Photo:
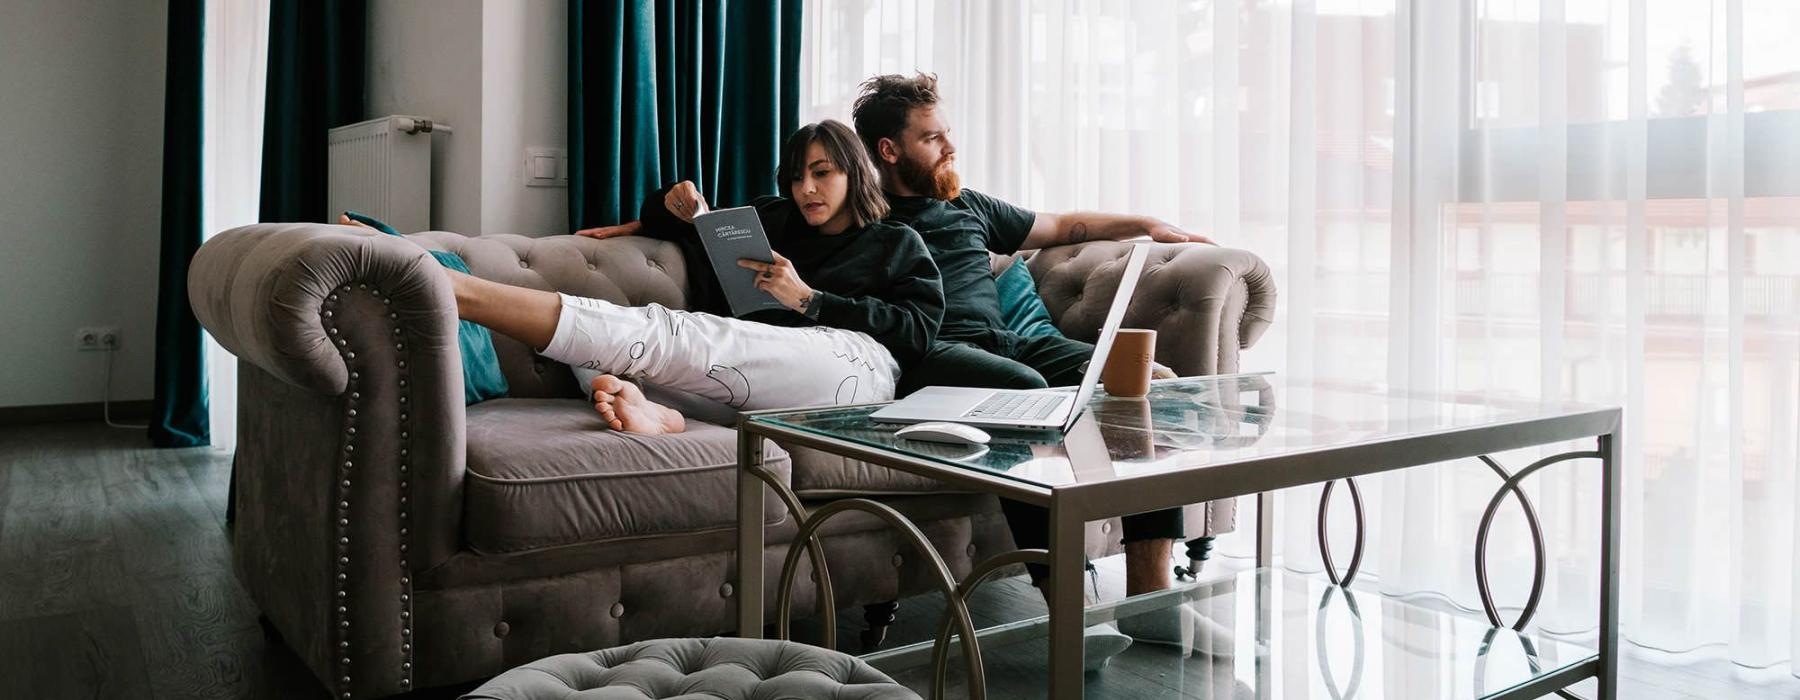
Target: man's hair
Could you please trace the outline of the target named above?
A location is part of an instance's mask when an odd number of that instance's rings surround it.
[[[819,143],[829,158],[848,178],[845,206],[850,211],[853,227],[862,228],[885,218],[890,210],[887,200],[881,188],[879,172],[851,129],[835,119],[804,125],[788,138],[782,149],[782,159],[775,176],[783,194],[791,197],[790,184],[801,178],[807,166],[806,157],[811,143]]]
[[[878,75],[862,83],[861,92],[853,107],[853,121],[856,131],[872,159],[879,159],[879,142],[882,137],[897,140],[907,124],[908,113],[914,108],[934,106],[938,103],[937,75],[919,73],[911,77],[896,74]]]

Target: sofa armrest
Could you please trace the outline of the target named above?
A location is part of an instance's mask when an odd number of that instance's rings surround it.
[[[190,267],[188,290],[197,317],[223,346],[240,357],[238,450],[234,462],[236,518],[233,551],[240,579],[270,620],[334,695],[388,695],[411,689],[411,586],[416,574],[443,561],[460,548],[465,444],[465,413],[454,298],[448,278],[433,258],[412,242],[356,228],[316,224],[264,224],[223,231],[203,245]]]
[[[325,329],[324,305],[345,285],[365,284],[381,289],[390,297],[405,326],[438,339],[455,339],[455,305],[447,278],[424,249],[415,244],[358,227],[297,223],[248,225],[216,234],[194,255],[188,278],[189,299],[198,320],[226,350],[289,383],[330,396],[344,392],[348,379],[347,362]]]
[[[1184,376],[1238,372],[1238,352],[1253,345],[1272,321],[1276,292],[1271,273],[1263,260],[1247,251],[1196,243],[1152,243],[1144,271],[1122,323],[1123,327],[1157,330],[1156,360]],[[1133,242],[1099,241],[1042,249],[1028,261],[1040,294],[1057,325],[1069,337],[1092,342],[1096,339],[1123,271],[1123,263]]]

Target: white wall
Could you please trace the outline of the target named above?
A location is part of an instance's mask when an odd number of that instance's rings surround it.
[[[368,89],[370,118],[391,114],[421,114],[450,124],[454,133],[433,137],[433,227],[473,235],[499,233],[543,235],[567,233],[567,188],[526,188],[523,157],[526,147],[566,148],[566,0],[530,0],[484,3],[477,0],[377,0],[370,4]]]
[[[165,1],[63,0],[7,0],[0,9],[0,281],[0,407],[97,402],[102,398],[104,353],[73,351],[74,330],[80,326],[115,325],[123,341],[114,372],[114,400],[150,399],[160,234],[161,160],[167,9]]]
[[[369,118],[393,114],[422,115],[450,125],[453,133],[433,135],[432,216],[433,228],[475,234],[481,231],[482,116],[481,89],[482,4],[480,0],[380,0],[369,3],[367,89]]]
[[[527,0],[523,2],[488,2],[484,6],[482,93],[483,125],[482,232],[543,235],[568,233],[568,191],[566,187],[526,187],[526,147],[567,148],[567,0]]]

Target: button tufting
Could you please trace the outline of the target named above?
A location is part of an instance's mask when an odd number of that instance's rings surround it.
[[[727,599],[733,595],[734,589],[731,583],[727,582],[721,585],[719,591],[720,596]]]
[[[1102,523],[1100,528],[1102,533],[1110,533],[1112,529],[1112,525],[1110,521]]]
[[[593,263],[588,263],[586,268],[592,271],[597,270],[597,265]]]
[[[975,558],[977,551],[976,544],[971,543],[966,547],[967,556],[971,558]]]
[[[527,261],[523,259],[519,259],[519,267],[524,268],[529,268],[529,265]]]
[[[510,626],[506,621],[501,621],[496,623],[493,629],[493,633],[496,638],[505,638],[510,632]]]
[[[897,553],[892,558],[892,565],[897,568],[902,566],[904,561],[902,555]]]
[[[623,615],[625,610],[622,603],[614,603],[609,610],[611,617],[616,618],[621,618]]]

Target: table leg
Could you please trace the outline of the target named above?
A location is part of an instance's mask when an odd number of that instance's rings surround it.
[[[1269,646],[1273,625],[1272,600],[1275,577],[1272,571],[1275,507],[1275,493],[1265,491],[1257,494],[1256,547],[1257,584],[1254,588],[1255,604],[1255,618],[1254,637],[1260,645]],[[1256,697],[1260,699],[1273,697],[1272,668],[1269,657],[1259,656],[1255,658]]]
[[[1256,545],[1256,567],[1260,569],[1272,566],[1273,560],[1273,545],[1275,509],[1275,494],[1271,492],[1262,492],[1257,494],[1257,517],[1255,531]]]
[[[1602,570],[1599,631],[1600,674],[1598,680],[1598,697],[1605,699],[1618,698],[1620,559],[1620,540],[1623,461],[1621,431],[1616,429],[1613,433],[1599,437],[1598,446],[1603,470],[1601,566]]]
[[[737,515],[738,533],[737,556],[737,576],[738,634],[743,639],[762,639],[764,626],[764,578],[763,555],[765,547],[763,483],[753,470],[762,468],[763,438],[750,432],[740,423]]]
[[[1051,530],[1049,541],[1049,591],[1050,697],[1056,700],[1077,699],[1083,697],[1084,610],[1083,589],[1084,523],[1053,501],[1050,511]]]

